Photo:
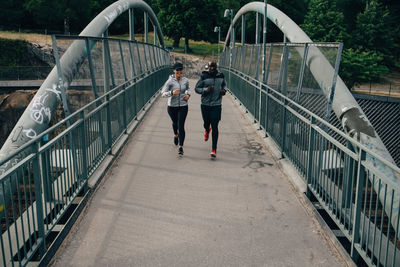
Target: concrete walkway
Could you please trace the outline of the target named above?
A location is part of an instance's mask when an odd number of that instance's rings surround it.
[[[302,205],[297,193],[281,171],[252,126],[229,96],[224,98],[217,160],[210,160],[211,140],[204,142],[200,107],[200,96],[193,92],[195,81],[191,80],[192,95],[186,125],[185,156],[177,158],[177,149],[173,144],[173,134],[170,120],[166,111],[166,99],[159,98],[129,141],[95,193],[86,212],[71,232],[53,261],[53,266],[331,266],[345,266],[345,261],[322,235],[321,228]]]

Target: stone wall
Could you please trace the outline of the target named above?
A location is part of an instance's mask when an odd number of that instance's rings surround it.
[[[205,66],[207,62],[195,56],[178,54],[176,53],[171,53],[171,62],[172,66],[175,62],[179,62],[183,63],[184,67],[184,76],[188,78],[194,79],[198,79],[200,77],[201,73],[201,72],[205,70]]]

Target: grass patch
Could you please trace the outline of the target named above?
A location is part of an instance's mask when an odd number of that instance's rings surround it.
[[[51,45],[51,35],[40,34],[36,33],[28,33],[5,31],[0,31],[0,38],[10,39],[17,40],[24,40],[28,42],[35,43],[43,45]],[[218,54],[218,45],[202,41],[197,41],[189,40],[189,46],[191,51],[186,54],[197,56],[203,59],[209,59],[213,58],[216,59]],[[185,53],[184,48],[184,39],[181,39],[179,48],[175,48],[173,52],[183,54]],[[109,37],[116,38],[126,40],[130,39],[128,33],[123,35],[113,35]],[[144,42],[144,34],[135,34],[135,40],[140,42]],[[172,46],[173,40],[165,36],[164,37],[165,46]],[[148,42],[152,44],[154,43],[154,33],[150,31],[148,37],[149,41]],[[222,41],[220,44],[220,51],[222,51],[224,43]]]
[[[48,35],[43,34],[33,33],[15,32],[9,31],[0,31],[0,38],[15,40],[24,40],[31,43],[36,43],[42,45],[46,45],[44,44],[50,45],[52,44],[51,35],[47,34]]]
[[[201,41],[197,41],[189,40],[189,46],[191,50],[187,54],[199,57],[205,59],[205,58],[209,59],[213,58],[216,59],[218,54],[218,44],[212,44],[207,42]],[[185,53],[184,44],[184,40],[182,37],[180,44],[178,48],[174,48],[173,52],[183,54]],[[128,33],[123,35],[114,35],[109,37],[127,40],[129,39]],[[172,46],[174,40],[169,38],[164,36],[164,40],[165,46]],[[135,40],[140,42],[144,42],[145,38],[144,39],[144,34],[135,34]],[[148,38],[148,42],[152,44],[154,43],[154,36],[153,32],[149,32]],[[222,41],[220,44],[220,51],[222,51],[224,43]]]

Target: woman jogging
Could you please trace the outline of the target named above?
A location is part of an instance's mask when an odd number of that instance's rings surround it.
[[[188,111],[188,102],[190,95],[189,80],[185,77],[183,77],[183,64],[178,62],[173,65],[173,70],[174,74],[170,76],[164,85],[162,89],[162,97],[168,97],[168,105],[167,110],[170,117],[172,121],[172,126],[174,134],[173,141],[175,145],[179,144],[178,153],[181,157],[184,153],[183,148],[185,137],[185,131],[184,126]]]

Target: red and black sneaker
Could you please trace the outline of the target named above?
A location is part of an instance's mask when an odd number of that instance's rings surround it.
[[[204,141],[208,141],[209,137],[209,134],[211,130],[211,126],[209,129],[209,130],[204,132]]]
[[[216,158],[216,154],[217,154],[215,149],[212,149],[211,153],[210,154],[211,159],[212,158]]]

